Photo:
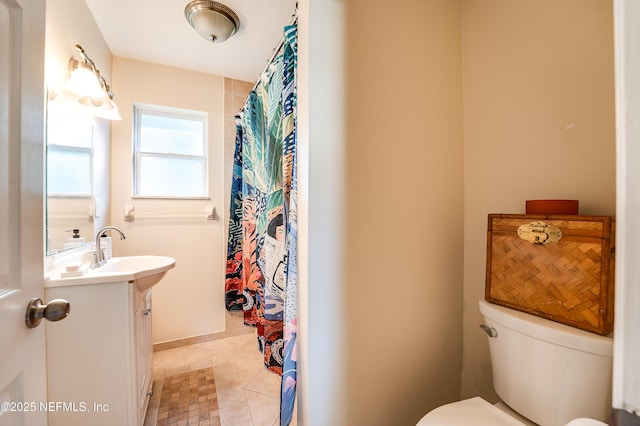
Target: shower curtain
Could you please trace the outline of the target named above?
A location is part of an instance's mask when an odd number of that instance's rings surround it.
[[[266,369],[282,376],[280,425],[288,425],[292,419],[296,385],[297,285],[296,126],[296,96],[297,24],[285,27],[281,51],[268,66],[256,86],[251,92],[240,116],[236,117],[236,140],[231,195],[231,204],[225,290],[225,303],[228,310],[244,310],[244,324],[257,327],[258,348],[263,354]]]

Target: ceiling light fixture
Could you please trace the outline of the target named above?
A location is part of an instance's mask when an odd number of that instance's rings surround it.
[[[204,38],[214,43],[224,42],[226,40],[238,31],[240,24],[238,16],[228,7],[218,2],[207,0],[194,0],[187,4],[184,11],[185,17],[191,26]]]

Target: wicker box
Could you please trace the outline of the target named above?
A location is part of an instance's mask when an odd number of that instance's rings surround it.
[[[582,329],[604,335],[612,331],[614,314],[614,220],[608,216],[537,215],[490,214],[488,218],[487,259],[485,296],[487,301],[522,311]]]

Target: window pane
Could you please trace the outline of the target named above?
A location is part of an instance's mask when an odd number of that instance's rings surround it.
[[[207,179],[207,145],[206,141],[207,129],[207,116],[205,112],[148,105],[142,106],[134,105],[134,155],[136,160],[134,164],[134,196],[151,197],[204,197],[208,196]]]
[[[59,150],[49,147],[47,159],[47,193],[58,195],[78,195],[89,196],[91,192],[91,155],[89,151]]]
[[[145,152],[177,154],[192,155],[203,155],[203,141],[204,125],[203,121],[194,121],[194,119],[185,119],[144,114],[141,115],[139,150]]]
[[[172,158],[142,155],[140,158],[139,191],[138,195],[147,196],[205,196],[204,189],[204,161],[202,158],[194,159]]]
[[[51,106],[51,102],[49,108],[47,119],[47,144],[52,144],[84,148],[92,148],[93,127],[90,121],[86,117],[82,117],[66,115],[63,110],[58,107]]]

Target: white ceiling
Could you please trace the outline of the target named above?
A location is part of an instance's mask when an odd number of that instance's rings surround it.
[[[121,57],[197,71],[251,82],[256,81],[282,37],[283,27],[291,23],[297,0],[220,0],[234,11],[240,19],[240,28],[236,34],[223,43],[212,43],[200,37],[184,18],[184,9],[189,0],[85,0],[113,55]]]

